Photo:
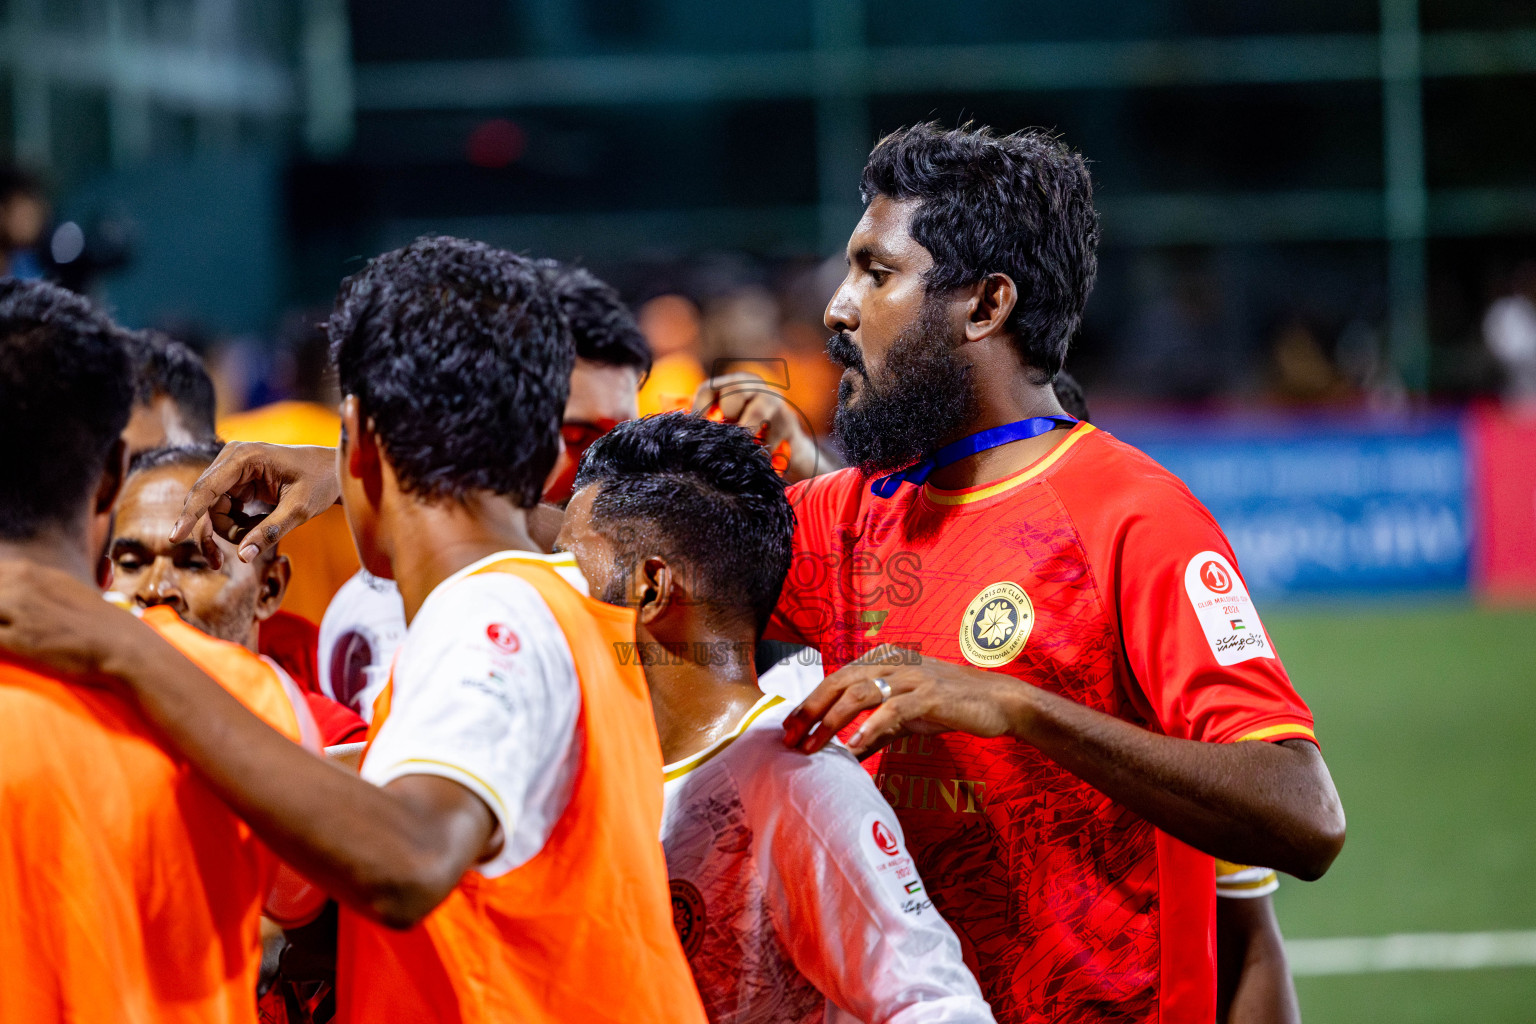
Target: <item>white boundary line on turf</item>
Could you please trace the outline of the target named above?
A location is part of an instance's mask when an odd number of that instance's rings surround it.
[[[1427,971],[1536,966],[1536,930],[1494,932],[1397,934],[1378,937],[1364,937],[1286,940],[1286,952],[1293,976],[1347,975],[1399,971]]]

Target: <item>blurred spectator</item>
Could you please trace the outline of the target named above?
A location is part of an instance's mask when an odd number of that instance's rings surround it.
[[[654,360],[650,373],[638,395],[638,410],[642,416],[686,407],[699,384],[705,379],[705,370],[700,359],[701,333],[701,315],[697,306],[688,298],[675,294],[664,294],[649,300],[640,307],[637,318],[641,330],[649,343]]]
[[[26,171],[12,165],[0,166],[0,276],[11,276],[27,279],[42,277],[42,270],[35,251],[50,216],[50,207],[40,180]]]
[[[1187,270],[1179,273],[1169,290],[1156,289],[1155,297],[1134,315],[1121,338],[1121,361],[1126,383],[1133,391],[1148,397],[1194,402],[1209,399],[1230,385],[1225,367],[1229,348],[1220,333],[1220,306],[1215,282],[1203,271]]]
[[[285,346],[292,359],[292,398],[222,418],[219,423],[219,434],[229,441],[261,441],[280,444],[337,446],[341,424],[336,409],[338,399],[329,372],[328,345],[318,313],[290,323]],[[293,576],[284,604],[285,609],[318,625],[333,595],[360,567],[344,513],[336,506],[296,529],[284,541],[285,551],[293,566]]]
[[[188,347],[160,331],[126,332],[127,345],[135,370],[134,403],[130,419],[123,436],[131,454],[167,446],[184,446],[209,442],[215,439],[215,391],[213,383],[200,358]]]
[[[1300,317],[1292,317],[1283,323],[1274,338],[1271,348],[1271,369],[1273,393],[1280,401],[1291,404],[1315,404],[1341,401],[1350,395],[1349,387],[1327,352],[1315,327]]]
[[[1524,261],[1513,272],[1511,282],[1511,293],[1494,301],[1489,307],[1483,319],[1482,330],[1484,341],[1504,372],[1504,394],[1507,399],[1520,402],[1536,400],[1536,261]]]

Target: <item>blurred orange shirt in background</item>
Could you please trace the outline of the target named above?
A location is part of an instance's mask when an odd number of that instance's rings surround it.
[[[282,608],[318,624],[333,595],[360,567],[343,510],[338,505],[296,529],[281,541],[280,551],[288,557],[293,567],[292,577]],[[218,424],[219,436],[229,441],[259,441],[276,444],[337,446],[341,425],[336,411],[311,402],[283,401],[223,418]]]

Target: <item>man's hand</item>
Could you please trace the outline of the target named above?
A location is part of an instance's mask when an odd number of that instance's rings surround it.
[[[250,442],[231,442],[192,486],[169,539],[177,543],[194,535],[204,556],[215,569],[222,565],[222,554],[213,540],[215,532],[239,546],[240,560],[251,562],[297,526],[320,514],[339,500],[340,489],[335,470],[335,449],[321,446],[289,446]]]
[[[130,645],[155,635],[131,614],[103,600],[100,590],[64,572],[25,561],[0,561],[0,649],[73,678],[92,681],[105,674],[113,657]]]
[[[1345,815],[1318,746],[1308,741],[1211,743],[1163,735],[1007,675],[949,663],[887,645],[827,677],[785,721],[785,743],[814,753],[865,709],[876,709],[848,743],[856,755],[905,734],[959,731],[983,737],[1009,736],[1030,744],[1070,772],[1172,836],[1207,853],[1235,863],[1264,864],[1308,880],[1322,876],[1339,852],[1345,839]],[[875,680],[882,679],[891,694],[886,700]]]
[[[705,381],[695,392],[692,409],[694,414],[701,416],[717,405],[725,422],[737,424],[753,432],[759,441],[772,453],[780,443],[788,443],[789,461],[783,477],[791,484],[841,467],[841,463],[820,450],[800,413],[789,401],[783,390],[750,373],[739,372],[719,376]]]
[[[860,757],[903,735],[960,731],[985,738],[1011,734],[1020,724],[1015,720],[1028,714],[1027,704],[1019,695],[1028,685],[1006,676],[919,656],[916,652],[885,644],[827,677],[785,720],[785,743],[810,754],[824,747],[836,734],[865,710],[875,709],[848,742],[849,750]],[[883,680],[892,695],[884,700],[876,680]]]

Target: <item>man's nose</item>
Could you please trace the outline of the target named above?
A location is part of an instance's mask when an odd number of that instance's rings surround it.
[[[185,602],[179,581],[179,575],[167,558],[157,558],[152,563],[149,569],[144,575],[134,597],[141,606],[146,608],[162,605],[170,605],[179,613],[185,610]]]
[[[833,332],[855,332],[859,327],[858,309],[846,280],[832,296],[824,313],[824,325]]]

